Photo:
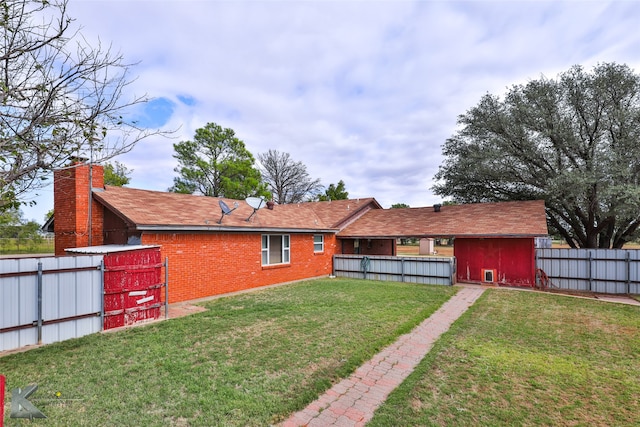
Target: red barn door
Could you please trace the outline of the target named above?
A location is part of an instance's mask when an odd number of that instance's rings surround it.
[[[531,287],[535,285],[535,247],[533,238],[456,238],[454,242],[454,255],[457,260],[457,281],[496,283],[513,286],[522,286]]]

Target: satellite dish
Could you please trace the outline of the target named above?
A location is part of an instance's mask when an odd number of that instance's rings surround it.
[[[245,200],[249,206],[250,206],[254,209],[257,210],[267,205],[265,201],[264,198],[258,197],[249,197],[245,199]]]
[[[232,213],[238,207],[238,203],[236,201],[234,204],[234,209],[229,208],[229,207],[223,200],[219,200],[219,205],[222,212],[222,216],[220,218],[217,224],[221,224],[223,219],[225,215],[228,215]]]
[[[226,215],[231,213],[232,211],[229,207],[223,200],[219,200],[219,205],[223,214]]]
[[[266,206],[266,203],[263,197],[249,197],[245,199],[245,200],[248,205],[253,208],[253,212],[251,214],[246,220],[248,222],[253,215],[260,209]]]

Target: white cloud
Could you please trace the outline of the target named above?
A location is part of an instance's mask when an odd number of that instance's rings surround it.
[[[132,187],[164,190],[172,184],[174,164],[172,143],[193,137],[195,130],[210,121],[234,129],[254,155],[272,149],[290,153],[294,160],[304,162],[310,174],[327,185],[344,180],[351,197],[375,197],[386,207],[399,202],[422,207],[440,200],[428,191],[441,160],[440,147],[456,128],[456,117],[475,105],[484,93],[503,94],[509,86],[544,76],[553,77],[577,63],[589,68],[601,61],[625,62],[640,73],[640,34],[637,30],[640,3],[628,1],[340,1],[150,1],[70,0],[69,10],[89,39],[110,43],[130,62],[141,62],[132,69],[137,78],[131,90],[174,102],[175,110],[165,129],[180,128],[174,141],[156,137],[140,143],[131,153],[116,159],[134,170]],[[45,200],[42,211],[51,209]]]

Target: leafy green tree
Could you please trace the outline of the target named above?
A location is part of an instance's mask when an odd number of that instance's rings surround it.
[[[325,193],[318,196],[318,201],[340,200],[344,200],[348,199],[348,193],[345,188],[345,183],[341,179],[337,185],[331,183],[325,191]]]
[[[104,168],[104,184],[114,186],[123,186],[129,184],[130,180],[130,176],[133,171],[127,168],[126,166],[119,162],[115,161],[114,163],[105,163]]]
[[[21,246],[25,246],[32,249],[42,242],[44,240],[40,232],[40,224],[34,221],[29,221],[22,224],[19,229],[16,238],[16,243],[18,251],[21,249]]]
[[[139,128],[137,124],[124,118],[129,107],[146,102],[146,96],[123,100],[124,88],[132,81],[127,77],[132,66],[123,62],[122,56],[98,43],[93,47],[72,24],[73,20],[67,14],[67,0],[34,1],[30,0],[5,0],[0,3],[0,96],[2,108],[0,108],[0,210],[19,206],[24,193],[38,189],[45,185],[49,171],[68,164],[70,157],[89,157],[94,161],[101,161],[130,150],[138,140],[159,132]]]
[[[314,199],[319,192],[323,189],[319,179],[313,180],[309,175],[304,164],[293,160],[288,153],[282,153],[275,150],[269,150],[268,152],[259,154],[258,159],[261,165],[261,173],[263,182],[267,185],[273,196],[273,200],[279,204],[299,203],[307,199]]]
[[[34,221],[25,221],[21,209],[14,207],[10,207],[0,213],[0,238],[2,241],[2,248],[5,250],[14,244],[19,251],[22,246],[30,244],[35,245],[43,240],[40,234],[40,225]]]
[[[168,191],[191,194],[197,192],[207,196],[243,199],[249,196],[270,196],[261,180],[260,172],[254,166],[254,159],[252,155],[246,148],[244,142],[235,137],[235,132],[229,128],[224,128],[214,123],[209,123],[203,128],[197,129],[193,141],[184,141],[174,144],[175,157],[180,165],[174,169],[180,175],[174,179],[174,184]]]
[[[24,221],[22,211],[16,207],[12,207],[7,209],[0,213],[0,237],[15,237],[15,232],[11,227],[16,227],[21,225]]]
[[[544,199],[550,231],[561,235],[572,247],[598,248],[619,247],[638,237],[640,221],[640,79],[628,66],[604,62],[588,72],[576,65],[555,79],[541,78],[522,85],[512,86],[503,99],[489,94],[484,96],[477,105],[458,118],[460,129],[445,142],[443,149],[445,160],[435,177],[440,182],[432,188],[437,194],[453,197],[455,202],[476,202]]]

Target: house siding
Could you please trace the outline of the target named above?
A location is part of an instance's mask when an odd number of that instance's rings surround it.
[[[290,264],[261,266],[261,233],[142,233],[142,245],[160,245],[163,258],[169,258],[169,303],[178,302],[202,298],[298,280],[329,275],[332,270],[332,259],[336,246],[336,235],[324,234],[325,248],[322,253],[314,253],[313,234],[290,234]]]
[[[494,237],[503,222],[491,213],[501,208],[496,204],[447,207],[438,213],[419,208],[382,210],[375,200],[334,202],[320,202],[312,208],[305,204],[283,207],[275,212],[265,211],[263,223],[257,224],[242,220],[250,215],[250,206],[242,204],[238,213],[244,209],[246,216],[235,215],[223,223],[220,216],[217,226],[204,228],[208,221],[218,219],[211,212],[211,200],[183,195],[163,195],[159,192],[108,188],[103,192],[95,191],[91,219],[89,215],[90,188],[103,188],[103,168],[98,165],[77,165],[54,172],[56,255],[65,255],[65,249],[108,244],[127,244],[130,239],[145,245],[161,246],[162,258],[169,259],[169,302],[186,301],[282,283],[328,275],[332,273],[332,258],[335,253],[350,254],[355,253],[354,238],[360,236],[357,252],[363,255],[396,255],[397,251],[394,229],[401,236],[411,235],[410,230],[416,230],[416,236],[438,235],[443,230],[450,230],[445,235],[475,236],[471,238],[456,237],[453,254],[458,258],[457,279],[463,281],[482,281],[484,269],[495,271],[495,282],[530,287],[535,281],[534,238],[511,238],[539,234],[545,227],[543,201],[506,204],[511,227],[518,227],[512,218],[531,218],[536,225],[525,234],[517,233],[499,238]],[[290,263],[281,265],[261,266],[261,230],[275,230],[281,227],[298,232],[287,233],[290,237]],[[314,253],[313,230],[324,230],[324,252]],[[166,199],[173,201],[170,209],[162,202]],[[334,231],[339,232],[344,238],[339,240]],[[426,229],[422,226],[426,221],[431,228]],[[93,183],[88,177],[93,170]],[[472,233],[479,228],[484,233]],[[490,236],[484,240],[476,236]]]
[[[122,219],[107,209],[105,209],[104,212],[104,244],[127,244],[128,236],[129,238],[128,228]]]

